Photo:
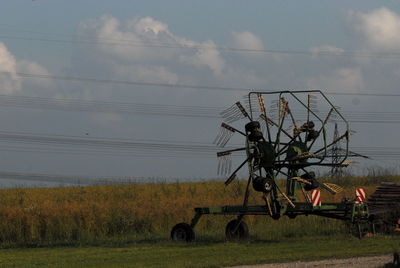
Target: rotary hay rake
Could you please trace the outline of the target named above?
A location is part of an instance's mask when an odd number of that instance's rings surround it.
[[[321,205],[311,199],[308,193],[320,187],[333,195],[343,190],[339,185],[319,182],[312,169],[316,167],[345,167],[349,165],[348,157],[361,155],[349,151],[349,141],[350,133],[349,124],[339,111],[320,90],[306,91],[250,92],[245,98],[245,106],[238,102],[220,114],[225,118],[220,131],[214,142],[218,147],[225,147],[234,134],[240,134],[245,140],[244,147],[234,148],[216,153],[219,159],[218,172],[224,174],[229,174],[232,164],[230,157],[234,153],[245,152],[245,160],[233,171],[225,182],[226,187],[237,178],[237,173],[247,164],[249,175],[242,205],[232,206],[201,207],[195,208],[195,215],[190,223],[180,223],[174,226],[171,232],[171,238],[176,241],[191,241],[195,239],[194,228],[203,214],[238,216],[227,224],[225,232],[227,240],[247,238],[249,232],[247,224],[242,219],[247,215],[262,215],[269,216],[276,220],[283,216],[287,216],[292,219],[300,215],[314,215],[347,221],[353,225],[361,238],[362,230],[373,228],[373,222],[368,211],[367,203],[358,203],[345,199],[339,203],[325,203]],[[263,205],[248,205],[251,184],[254,190],[262,194]],[[246,121],[244,131],[229,125],[237,121]],[[328,134],[329,125],[335,124],[335,131],[341,134],[333,136]],[[339,142],[344,148],[338,153],[332,154],[332,148],[337,147]],[[286,179],[285,189],[276,182],[282,178]],[[305,201],[299,202],[296,195],[300,191]],[[318,112],[315,104],[318,98],[318,105],[326,112]],[[266,100],[272,101],[267,110]]]

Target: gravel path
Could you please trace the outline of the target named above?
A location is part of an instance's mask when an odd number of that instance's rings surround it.
[[[359,257],[343,259],[333,259],[317,261],[302,262],[302,261],[297,262],[285,263],[278,263],[272,264],[258,265],[236,266],[230,268],[302,268],[323,267],[336,268],[349,267],[362,268],[383,267],[384,265],[393,261],[393,255],[380,255],[382,256],[364,257]]]

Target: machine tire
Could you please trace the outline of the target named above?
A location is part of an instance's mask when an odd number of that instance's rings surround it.
[[[259,128],[260,128],[261,125],[260,124],[258,121],[252,121],[248,123],[245,126],[245,130],[248,132],[252,132],[254,129]]]
[[[178,223],[172,228],[171,233],[171,238],[173,241],[182,242],[190,242],[194,240],[195,238],[195,233],[193,229],[189,224],[185,223]]]
[[[240,221],[240,222],[235,232],[234,229],[237,225],[238,224],[238,220],[236,219],[232,220],[227,224],[225,231],[227,241],[228,240],[243,240],[248,238],[249,234],[249,230],[247,225],[244,221]]]

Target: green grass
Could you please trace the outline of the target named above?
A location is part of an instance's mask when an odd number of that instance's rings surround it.
[[[108,186],[50,189],[21,189],[0,191],[0,267],[217,267],[248,264],[297,261],[385,254],[400,250],[400,236],[394,237],[380,236],[359,240],[349,235],[349,229],[344,222],[315,216],[298,217],[294,220],[283,217],[278,221],[262,216],[251,216],[244,218],[250,228],[250,241],[239,243],[225,243],[224,229],[231,216],[221,216],[205,215],[196,227],[196,242],[189,244],[171,243],[168,238],[172,226],[179,222],[188,222],[193,216],[193,207],[226,204],[235,204],[242,198],[244,183],[238,182],[229,188],[222,187],[220,182],[206,182],[200,183]],[[353,178],[332,180],[336,183],[347,186],[343,193],[353,197],[355,185],[364,185],[367,191],[373,192],[379,180],[400,182],[400,176],[379,178]],[[342,196],[323,196],[324,200],[338,202]],[[253,202],[259,202],[259,196],[253,195]]]
[[[193,183],[110,185],[83,187],[35,189],[10,189],[0,190],[0,248],[20,246],[25,247],[55,246],[62,245],[96,245],[112,240],[120,239],[124,243],[134,240],[140,240],[158,236],[167,237],[172,227],[178,222],[190,222],[194,214],[193,208],[197,207],[241,204],[246,185],[246,181],[236,181],[228,187],[224,187],[222,181],[210,181]],[[347,228],[340,222],[319,217],[299,217],[293,221],[284,217],[277,222],[267,217],[254,217],[250,216],[245,219],[254,234],[271,239],[299,238],[310,236],[330,236],[346,234]],[[333,179],[321,179],[321,181],[330,181],[346,187],[339,195],[332,196],[324,190],[321,194],[322,202],[340,202],[343,197],[354,198],[356,187],[364,186],[368,195],[374,191],[379,181],[400,181],[400,176],[376,176]],[[226,224],[233,217],[211,216],[203,216],[196,228],[196,232],[206,234],[207,238],[220,239]],[[263,204],[260,193],[252,191],[249,197],[250,204]]]
[[[152,243],[146,242],[122,246],[98,247],[69,247],[35,248],[4,249],[0,250],[0,267],[219,267],[237,265],[295,261],[302,260],[314,260],[330,258],[342,258],[358,256],[370,256],[391,253],[400,249],[400,236],[394,237],[387,237],[383,236],[363,239],[361,240],[348,236],[334,238],[318,237],[310,237],[301,239],[267,240],[252,240],[247,242],[235,243],[220,241],[205,241],[187,244],[167,242]]]

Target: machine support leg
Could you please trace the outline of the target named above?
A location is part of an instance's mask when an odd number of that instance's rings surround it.
[[[193,228],[197,225],[198,222],[202,215],[201,213],[196,213],[192,220],[191,221],[190,227]]]
[[[250,175],[249,177],[246,188],[245,192],[245,196],[243,202],[243,207],[247,206],[249,195],[249,188],[251,181],[252,177]]]
[[[359,239],[363,238],[362,237],[362,235],[361,226],[359,222],[357,222],[357,227]]]
[[[240,214],[239,216],[238,214],[237,221],[235,228],[234,227],[233,232],[236,232],[239,226],[240,226],[240,222],[241,223],[244,216],[244,214]]]
[[[374,222],[371,222],[371,226],[372,232],[374,235],[376,234],[376,230]]]

